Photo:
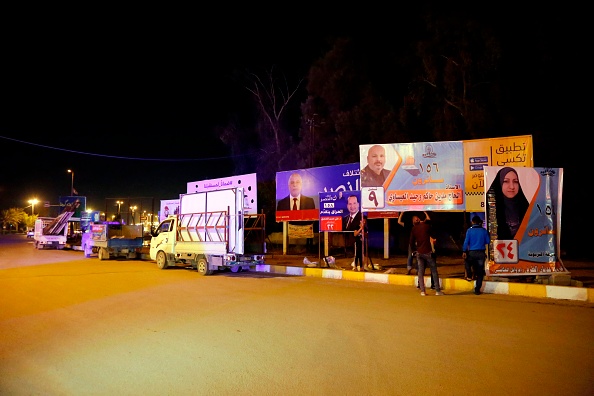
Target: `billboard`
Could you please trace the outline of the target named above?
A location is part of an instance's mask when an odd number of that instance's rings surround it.
[[[86,196],[59,196],[59,212],[60,214],[66,211],[72,211],[74,212],[70,219],[72,221],[81,221],[82,213],[86,211]]]
[[[341,165],[286,171],[276,173],[276,221],[319,221],[320,209],[319,192],[326,192],[349,191],[359,190],[359,166],[356,162],[351,164]]]
[[[353,231],[352,229],[348,229],[348,217],[353,213],[360,212],[361,191],[337,191],[329,192],[319,193],[320,211],[319,217],[320,225],[320,231],[336,232]]]
[[[379,211],[438,210],[465,210],[464,192],[463,145],[461,141],[439,142],[364,145],[360,145],[361,189],[363,210],[371,213]]]
[[[532,135],[521,135],[519,136],[458,141],[359,145],[360,156],[362,203],[370,217],[388,217],[386,213],[413,210],[451,210],[476,212],[485,211],[484,180],[483,167],[488,166],[510,166],[533,167]]]
[[[560,259],[560,241],[563,177],[563,168],[536,168],[517,166],[484,166],[487,213],[486,211],[487,227],[490,234],[492,243],[490,258],[486,266],[487,274],[492,276],[547,275],[567,272]]]
[[[161,200],[160,204],[159,217],[159,222],[166,220],[167,216],[179,213],[179,204],[180,200],[178,199]]]
[[[257,177],[255,173],[241,175],[193,182],[187,182],[187,193],[192,193],[219,190],[233,188],[244,188],[244,212],[247,214],[257,214],[258,209],[257,202]]]
[[[533,167],[533,160],[532,135],[524,135],[522,136],[469,140],[464,141],[464,162],[466,209],[468,211],[485,211],[485,189],[483,168],[486,166],[496,166]]]

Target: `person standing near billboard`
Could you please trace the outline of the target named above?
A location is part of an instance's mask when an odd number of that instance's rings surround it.
[[[342,221],[343,225],[343,231],[349,232],[353,232],[354,240],[354,268],[358,271],[365,270],[363,264],[363,246],[362,239],[365,225],[360,211],[360,206],[358,196],[354,194],[347,196],[347,203],[348,215],[344,216]]]
[[[443,296],[444,294],[441,289],[436,261],[433,252],[433,242],[437,240],[429,221],[423,221],[413,226],[410,237],[409,244],[412,250],[416,248],[417,254],[419,287],[421,291],[421,297],[426,295],[424,276],[425,269],[428,265],[431,272],[431,276],[435,286],[436,296]]]
[[[401,211],[398,218],[398,224],[402,226],[407,232],[408,239],[410,237],[410,233],[413,227],[417,224],[421,222],[421,220],[418,214],[413,214],[411,220],[410,226],[407,226],[403,218],[404,211]],[[413,250],[409,244],[408,248],[407,265],[407,270],[406,275],[410,275],[412,270],[413,258]],[[425,220],[430,220],[430,218],[426,211],[424,210]]]
[[[462,256],[464,260],[467,278],[465,280],[472,281],[472,273],[476,281],[474,293],[475,294],[480,296],[485,272],[484,267],[486,256],[486,252],[490,243],[490,239],[489,234],[486,229],[482,227],[483,221],[479,216],[475,215],[472,219],[472,226],[467,230],[463,244],[463,252]]]

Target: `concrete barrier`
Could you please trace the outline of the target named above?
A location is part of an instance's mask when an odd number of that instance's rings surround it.
[[[416,287],[418,277],[414,275],[407,275],[363,272],[335,269],[299,267],[281,265],[257,265],[255,271],[298,276],[305,276],[352,281],[382,283],[386,284]],[[511,283],[499,281],[483,281],[483,293],[521,296],[537,298],[546,298],[581,301],[594,303],[594,289],[567,285],[547,284],[537,284]],[[440,284],[443,291],[453,291],[472,292],[476,283],[457,278],[440,278]],[[566,277],[559,276],[552,278],[554,283],[568,283]],[[430,288],[430,278],[425,276],[425,287]]]

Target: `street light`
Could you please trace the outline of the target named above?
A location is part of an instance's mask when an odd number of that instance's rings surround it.
[[[32,211],[31,215],[33,216],[34,214],[34,207],[39,201],[36,199],[32,199],[27,202],[31,205]]]
[[[120,200],[116,201],[116,205],[118,206],[118,210],[117,214],[120,214],[121,206],[124,202],[122,201],[118,201]]]
[[[132,213],[132,225],[136,224],[135,223],[135,212],[137,208],[137,206],[131,206],[130,209]]]
[[[70,169],[67,169],[68,173],[71,173],[71,196],[74,196],[74,189],[73,185],[74,175],[74,171]]]

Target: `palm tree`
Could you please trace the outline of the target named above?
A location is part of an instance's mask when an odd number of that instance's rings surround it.
[[[2,222],[3,234],[8,229],[9,234],[13,229],[14,227],[15,232],[18,231],[18,225],[25,222],[25,218],[26,214],[23,209],[17,208],[10,208],[1,212],[0,221]]]

